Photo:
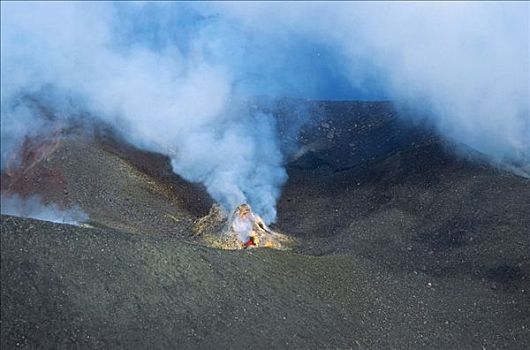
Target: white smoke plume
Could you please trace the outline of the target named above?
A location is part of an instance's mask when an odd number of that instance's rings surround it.
[[[141,43],[128,41],[132,35],[113,35],[114,26],[127,26],[128,17],[121,21],[112,3],[100,4],[56,3],[8,4],[2,3],[2,133],[11,133],[10,139],[19,140],[35,131],[29,121],[32,115],[22,115],[18,107],[22,94],[47,94],[41,90],[50,85],[66,98],[75,99],[80,106],[85,106],[94,115],[116,126],[129,141],[144,148],[170,155],[175,171],[186,179],[204,183],[212,197],[230,210],[243,202],[249,202],[270,222],[276,218],[275,205],[286,177],[276,136],[275,121],[271,116],[237,107],[244,98],[233,91],[234,73],[214,56],[224,53],[223,37],[212,38],[198,31],[189,41],[185,53],[176,45],[165,45],[155,48],[148,47]],[[6,143],[4,150],[11,151],[15,147]],[[15,128],[23,120],[22,128]],[[9,155],[3,153],[3,161]]]
[[[33,112],[24,106],[23,96],[36,96],[66,113],[74,106],[114,125],[131,142],[141,147],[170,155],[175,172],[187,179],[204,183],[212,197],[230,210],[245,200],[268,222],[275,221],[275,205],[286,177],[274,117],[248,107],[249,96],[263,95],[326,99],[392,99],[402,106],[413,108],[412,119],[420,115],[448,138],[482,154],[494,163],[507,163],[522,175],[530,173],[529,56],[529,3],[457,3],[324,3],[142,3],[2,2],[1,34],[2,104],[2,164],[24,136],[41,128]]]
[[[387,96],[400,106],[414,112],[409,118],[424,118],[447,138],[481,153],[493,163],[499,165],[503,163],[520,175],[530,176],[530,4],[526,2],[366,2],[362,3],[321,3],[243,4],[223,3],[219,5],[226,14],[249,28],[269,34],[279,33],[304,32],[316,40],[323,40],[332,44],[346,57],[345,71],[354,86],[367,83],[365,69],[374,71]],[[267,18],[267,24],[258,19]]]
[[[1,197],[1,213],[7,215],[29,218],[57,223],[61,223],[79,226],[81,223],[86,222],[90,217],[78,207],[74,207],[69,209],[63,210],[53,203],[45,203],[37,196],[33,196],[26,198],[19,197],[17,194],[7,196],[3,194]]]

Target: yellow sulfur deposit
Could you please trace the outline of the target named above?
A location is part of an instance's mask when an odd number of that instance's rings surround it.
[[[221,249],[246,249],[259,247],[277,249],[287,249],[293,245],[294,241],[286,235],[271,230],[264,222],[259,215],[253,213],[251,207],[247,204],[241,204],[235,210],[230,217],[218,206],[214,205],[211,209],[208,215],[196,221],[194,228],[194,234],[202,237],[205,242],[210,246]]]

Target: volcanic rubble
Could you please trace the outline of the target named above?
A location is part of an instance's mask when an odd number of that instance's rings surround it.
[[[308,122],[293,121],[288,101],[275,111],[286,149],[298,145],[289,155],[287,166],[289,177],[278,205],[278,220],[271,228],[284,233],[296,243],[288,251],[264,249],[220,250],[206,245],[202,231],[205,227],[216,232],[224,222],[203,186],[186,182],[172,171],[168,157],[136,149],[103,125],[86,134],[82,129],[57,127],[53,135],[26,141],[18,160],[7,166],[2,175],[2,195],[33,196],[66,209],[76,205],[90,217],[81,227],[2,215],[1,229],[1,348],[297,348],[380,348],[405,349],[428,348],[527,349],[530,345],[530,181],[454,152],[454,146],[444,142],[433,132],[401,122],[389,102],[317,102],[307,102]],[[302,125],[298,135],[287,130],[293,124]]]

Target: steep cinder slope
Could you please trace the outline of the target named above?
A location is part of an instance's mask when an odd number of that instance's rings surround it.
[[[98,226],[105,226],[133,233],[177,235],[183,237],[191,236],[191,230],[194,220],[206,214],[212,203],[202,186],[188,183],[172,172],[168,158],[158,154],[141,151],[130,146],[107,132],[87,133],[81,130],[67,130],[51,138],[41,140],[37,139],[26,145],[22,155],[22,163],[2,175],[2,191],[3,195],[16,194],[23,196],[39,195],[44,202],[55,203],[64,207],[78,206],[89,215],[91,224]]]
[[[227,348],[393,348],[409,349],[432,348],[497,348],[526,349],[528,344],[528,297],[519,291],[493,290],[487,281],[463,279],[459,275],[434,278],[421,272],[389,271],[368,260],[351,256],[335,256],[315,257],[271,250],[221,251],[184,243],[174,236],[134,235],[108,229],[87,229],[32,220],[1,216],[1,348],[121,348],[125,349],[148,348],[210,349]]]
[[[193,221],[206,213],[212,202],[201,186],[187,183],[172,173],[167,157],[137,150],[107,133],[61,135],[58,142],[31,148],[22,161],[22,170],[2,175],[3,193],[40,194],[44,199],[68,206],[77,204],[90,215],[95,230],[2,216],[1,229],[1,326],[3,347],[50,348],[250,348],[497,348],[526,349],[530,344],[530,313],[529,180],[457,156],[433,132],[403,124],[389,103],[311,102],[307,108],[296,107],[301,119],[308,113],[310,120],[289,120],[289,102],[276,111],[289,161],[289,178],[281,197],[276,228],[299,239],[295,253],[260,250],[231,252],[214,250],[187,242]],[[291,128],[304,124],[298,137]]]
[[[356,104],[327,102],[320,107],[328,112],[319,116],[318,122],[302,132],[303,139],[325,146],[311,150],[301,158],[291,162],[288,169],[289,175],[278,209],[279,214],[278,227],[300,239],[300,251],[317,255],[339,253],[366,257],[390,269],[404,269],[411,272],[423,271],[432,275],[464,276],[472,278],[489,280],[494,288],[528,289],[530,274],[530,180],[497,169],[455,153],[454,147],[427,130],[403,124],[389,105],[372,103]],[[359,145],[367,145],[359,152]]]

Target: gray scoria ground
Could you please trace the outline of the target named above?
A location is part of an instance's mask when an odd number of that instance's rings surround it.
[[[108,132],[96,132],[94,137],[70,131],[47,154],[27,156],[23,172],[2,174],[2,193],[39,193],[44,199],[68,206],[76,204],[89,214],[93,229],[1,216],[1,349],[23,348],[196,349],[240,348],[439,349],[528,349],[530,344],[530,181],[454,155],[434,134],[402,125],[388,103],[338,103],[314,103],[303,109],[313,115],[295,141],[305,151],[292,153],[288,166],[289,178],[279,203],[279,219],[275,227],[299,240],[294,251],[251,250],[243,251],[220,251],[203,246],[198,239],[190,236],[193,221],[206,214],[212,202],[202,187],[187,183],[172,173],[167,158],[133,149]],[[292,115],[281,111],[293,108],[288,101],[275,112],[288,150]]]

